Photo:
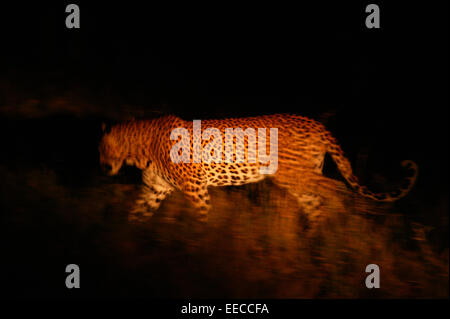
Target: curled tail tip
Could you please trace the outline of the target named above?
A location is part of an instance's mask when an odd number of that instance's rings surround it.
[[[407,178],[409,185],[404,189],[405,193],[409,192],[414,185],[416,181],[418,174],[418,166],[414,161],[410,160],[405,160],[401,162],[401,165],[405,168],[410,169],[408,170],[412,171]]]
[[[401,163],[402,167],[403,167],[413,172],[407,176],[403,186],[399,190],[391,192],[389,198],[390,196],[389,201],[394,201],[399,199],[407,195],[413,187],[415,184],[417,178],[418,172],[418,166],[414,161],[410,160],[403,160]]]
[[[418,166],[414,161],[410,160],[403,160],[401,163],[401,164],[404,168],[411,169],[415,170],[416,171],[418,170]]]
[[[408,187],[406,187],[408,190],[412,188],[415,183],[418,173],[418,166],[414,161],[410,160],[405,160],[401,162],[401,164],[402,166],[410,171],[410,173],[407,177],[407,179],[409,182],[409,183]]]
[[[373,193],[366,188],[367,187],[361,186],[359,189],[360,194],[366,197],[372,198],[373,200],[385,202],[393,202],[407,195],[414,185],[418,174],[418,165],[413,161],[409,160],[405,160],[401,162],[401,166],[413,172],[408,175],[403,185],[400,189],[387,193]]]

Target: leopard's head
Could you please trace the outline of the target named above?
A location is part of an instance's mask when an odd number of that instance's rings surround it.
[[[126,157],[126,153],[123,141],[120,141],[118,137],[111,132],[108,132],[103,135],[99,145],[100,163],[102,170],[108,175],[116,175],[119,171]]]

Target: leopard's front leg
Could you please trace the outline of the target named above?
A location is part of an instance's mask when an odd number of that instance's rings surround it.
[[[144,170],[142,175],[143,183],[141,193],[136,201],[134,206],[131,210],[129,214],[129,221],[134,222],[142,222],[148,220],[160,206],[162,201],[175,189],[172,186],[159,176],[155,174],[152,170]]]

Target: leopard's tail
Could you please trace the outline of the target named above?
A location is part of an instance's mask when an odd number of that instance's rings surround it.
[[[345,156],[341,148],[334,138],[328,133],[327,140],[327,151],[333,159],[342,175],[348,183],[356,192],[365,197],[370,198],[376,201],[389,202],[395,201],[407,195],[414,185],[418,174],[418,167],[416,163],[410,160],[404,160],[400,164],[411,172],[406,178],[399,189],[388,193],[375,193],[369,190],[367,187],[360,185],[357,177],[353,173],[350,162]]]

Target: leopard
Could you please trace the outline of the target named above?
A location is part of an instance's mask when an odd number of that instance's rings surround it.
[[[226,129],[239,128],[245,133],[248,128],[277,128],[277,169],[273,172],[263,174],[260,169],[265,165],[260,160],[250,161],[249,138],[248,134],[236,134],[233,138],[233,148],[222,148],[222,159],[232,155],[232,161],[205,161],[202,155],[200,161],[193,161],[193,153],[198,152],[212,142],[213,136],[209,139],[202,139],[200,143],[195,143],[193,135],[193,123],[174,115],[166,115],[151,119],[134,119],[103,128],[103,133],[99,145],[99,157],[102,170],[108,175],[116,175],[124,164],[134,166],[142,171],[142,183],[139,195],[129,213],[129,221],[140,221],[150,218],[159,208],[168,195],[175,191],[180,191],[198,214],[200,220],[207,220],[212,205],[208,188],[220,186],[238,186],[250,183],[256,183],[269,178],[274,184],[287,192],[312,215],[321,201],[320,187],[335,187],[334,179],[326,178],[323,174],[324,163],[326,154],[330,155],[342,177],[353,192],[367,199],[379,202],[394,202],[408,194],[416,182],[418,171],[418,165],[413,160],[405,160],[400,163],[409,173],[399,188],[391,192],[377,193],[360,184],[358,177],[354,174],[349,160],[337,141],[321,122],[310,118],[294,114],[274,114],[240,118],[208,119],[201,121],[201,131],[211,128],[217,129],[222,133],[220,138],[225,141]],[[170,152],[177,143],[189,150],[189,161],[175,162]],[[174,139],[171,132],[180,128],[185,129],[191,137],[187,140]],[[272,147],[272,140],[261,141],[257,140],[257,147]],[[240,143],[244,144],[243,148],[235,147]],[[235,161],[239,155],[243,160]]]

